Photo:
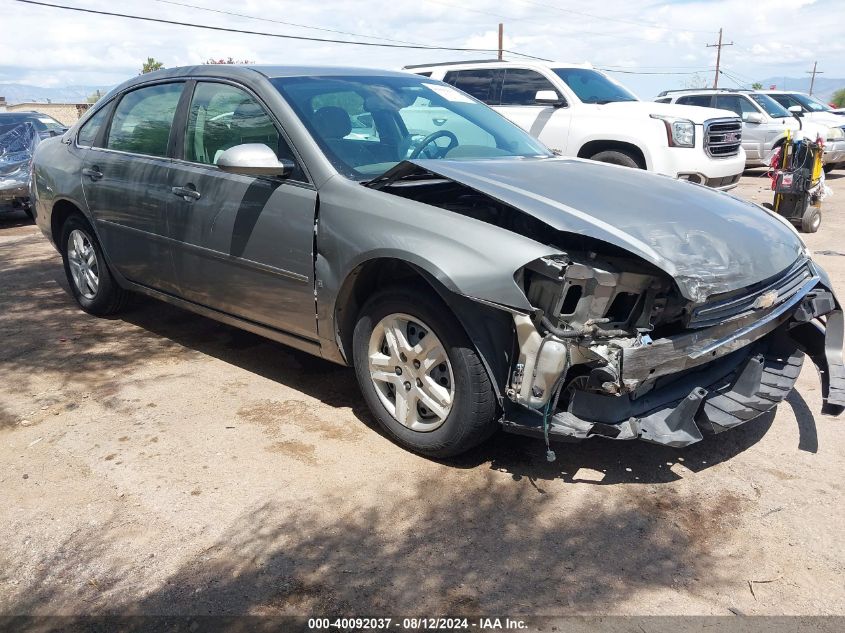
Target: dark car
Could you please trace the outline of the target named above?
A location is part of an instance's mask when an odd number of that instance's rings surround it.
[[[63,134],[68,128],[49,116],[35,112],[0,113],[0,210],[21,208],[31,215],[29,185],[29,176],[31,160],[37,143],[42,139]]]
[[[16,126],[25,123],[30,123],[42,138],[63,134],[69,128],[50,116],[34,111],[18,111],[16,112],[0,112],[0,134],[4,133]]]
[[[497,429],[559,440],[600,436],[684,446],[757,417],[790,394],[806,352],[821,369],[824,411],[840,414],[845,406],[842,309],[825,274],[787,221],[757,206],[708,188],[618,166],[559,157],[487,106],[449,85],[417,75],[355,68],[198,66],[160,71],[131,79],[107,95],[67,135],[40,143],[32,167],[38,226],[60,251],[73,295],[83,309],[98,316],[118,312],[130,291],[143,293],[337,362],[353,365],[365,399],[377,420],[398,443],[429,456],[449,456],[473,447]]]

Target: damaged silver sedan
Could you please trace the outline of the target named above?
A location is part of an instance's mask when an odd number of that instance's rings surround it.
[[[685,446],[750,420],[775,407],[792,389],[806,353],[820,370],[825,413],[839,414],[845,409],[842,309],[827,278],[787,222],[754,205],[706,188],[638,171],[574,159],[561,159],[486,106],[450,86],[423,77],[364,69],[199,66],[148,73],[120,85],[60,140],[43,142],[35,156],[33,178],[38,224],[62,254],[72,293],[84,311],[104,316],[121,309],[129,292],[141,292],[354,368],[373,416],[394,440],[411,450],[437,457],[455,455],[478,444],[498,429],[560,441],[599,436]]]

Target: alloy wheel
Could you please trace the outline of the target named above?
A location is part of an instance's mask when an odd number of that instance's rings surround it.
[[[451,364],[443,344],[430,328],[416,317],[400,313],[386,315],[375,327],[370,337],[368,349],[368,363],[370,375],[380,401],[394,419],[404,426],[414,431],[427,432],[435,430],[445,422],[451,410],[455,394],[454,378]]]
[[[73,283],[82,297],[91,300],[95,299],[99,286],[99,267],[95,249],[89,236],[79,229],[75,229],[68,235],[67,253],[69,266]]]

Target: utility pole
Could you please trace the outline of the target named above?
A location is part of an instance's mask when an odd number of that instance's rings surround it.
[[[718,44],[706,44],[707,47],[717,47],[717,54],[715,74],[713,87],[718,89],[718,83],[720,71],[720,63],[721,51],[722,47],[727,46],[733,45],[733,42],[727,43],[722,42],[723,29],[721,27],[719,30]]]
[[[817,71],[817,62],[814,62],[813,69],[812,71],[805,71],[806,74],[811,74],[811,82],[809,90],[809,93],[812,97],[814,85],[814,81],[817,74],[824,74],[823,71]]]
[[[503,38],[504,30],[503,23],[498,23],[498,60],[501,61],[503,60]]]

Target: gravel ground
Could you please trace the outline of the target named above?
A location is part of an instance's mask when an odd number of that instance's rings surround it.
[[[0,614],[415,614],[845,614],[845,552],[842,527],[845,420],[820,415],[820,388],[814,368],[806,363],[796,390],[776,412],[684,450],[599,440],[557,447],[558,462],[547,464],[541,442],[502,434],[461,459],[437,463],[400,450],[380,433],[359,396],[352,371],[152,300],[139,299],[118,319],[95,319],[78,310],[69,295],[58,255],[22,213],[0,217]],[[845,172],[828,180],[837,195],[826,202],[822,229],[805,240],[845,294]],[[769,200],[768,180],[751,171],[734,194],[759,202]]]

